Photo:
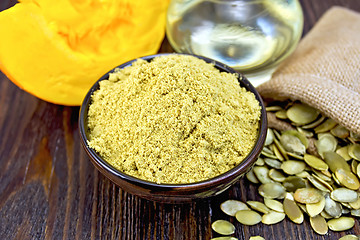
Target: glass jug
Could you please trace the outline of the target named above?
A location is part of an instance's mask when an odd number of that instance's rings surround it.
[[[303,15],[301,7],[297,0],[171,0],[167,14],[166,35],[173,49],[178,52],[195,54],[208,57],[228,65],[242,73],[256,86],[270,79],[273,72],[280,63],[294,51],[301,36],[303,27]]]

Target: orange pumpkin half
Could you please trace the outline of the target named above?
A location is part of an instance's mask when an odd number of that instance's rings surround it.
[[[108,71],[126,61],[142,56],[156,53],[164,36],[165,26],[165,14],[168,2],[163,0],[62,0],[55,1],[44,0],[24,0],[14,6],[0,13],[0,68],[8,77],[12,81],[21,88],[42,99],[53,103],[67,105],[80,105],[86,93],[96,80]]]

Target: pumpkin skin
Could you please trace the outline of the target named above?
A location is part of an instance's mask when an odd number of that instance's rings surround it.
[[[13,82],[19,87],[41,99],[57,104],[74,106],[80,105],[89,88],[105,73],[120,64],[135,58],[156,53],[164,37],[165,27],[165,17],[168,1],[164,0],[64,0],[24,0],[14,6],[0,13],[0,69]]]

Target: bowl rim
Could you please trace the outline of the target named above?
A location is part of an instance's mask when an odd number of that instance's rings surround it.
[[[263,100],[254,86],[247,80],[245,76],[228,66],[222,63],[207,57],[192,54],[182,53],[160,53],[141,57],[126,62],[112,69],[105,74],[94,83],[87,93],[81,105],[79,116],[79,127],[81,142],[86,151],[91,157],[97,168],[101,168],[109,173],[112,177],[119,178],[128,182],[134,183],[143,187],[157,191],[176,190],[183,190],[204,189],[213,187],[233,179],[242,174],[246,173],[257,159],[262,149],[265,142],[267,131],[267,116]],[[212,63],[215,67],[221,71],[237,74],[240,86],[245,88],[253,93],[258,101],[261,108],[260,120],[257,139],[255,144],[252,149],[244,159],[235,167],[223,173],[212,178],[203,180],[198,182],[174,184],[170,183],[160,183],[160,184],[135,177],[122,172],[118,170],[103,159],[94,149],[90,148],[86,140],[88,140],[85,129],[86,125],[85,114],[87,118],[88,109],[91,102],[91,96],[99,87],[99,83],[103,80],[107,80],[110,73],[111,73],[117,68],[124,68],[132,65],[133,62],[139,59],[150,61],[156,57],[170,55],[174,54],[179,55],[188,55],[196,57],[203,60],[208,63]]]

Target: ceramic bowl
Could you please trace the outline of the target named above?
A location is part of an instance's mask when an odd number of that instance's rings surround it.
[[[91,88],[84,99],[81,107],[79,119],[79,127],[81,142],[87,154],[94,165],[100,172],[114,183],[127,192],[149,200],[170,203],[184,203],[193,201],[197,199],[212,197],[224,191],[234,184],[252,168],[263,147],[266,136],[267,128],[267,120],[265,108],[262,98],[257,91],[245,77],[239,74],[239,82],[240,86],[245,88],[253,93],[260,104],[262,109],[261,114],[257,140],[253,148],[246,158],[238,165],[232,169],[220,175],[210,179],[199,182],[187,184],[159,184],[143,180],[126,174],[116,169],[105,161],[96,151],[89,147],[87,141],[89,137],[89,131],[87,122],[89,105],[91,104],[91,96],[99,87],[99,82],[106,79],[113,70],[111,70],[98,80]],[[237,73],[235,70],[219,62],[200,56],[195,56],[209,63],[213,63],[218,70],[231,73]],[[149,62],[154,58],[165,54],[157,54],[141,58]],[[124,68],[132,64],[136,59],[118,66],[118,68]]]

